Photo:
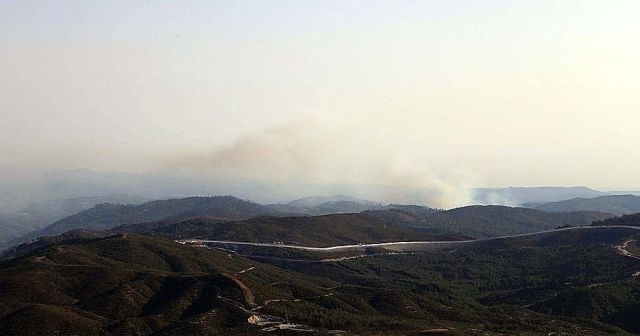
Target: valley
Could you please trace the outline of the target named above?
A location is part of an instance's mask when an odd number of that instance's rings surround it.
[[[176,243],[181,244],[209,245],[227,247],[266,247],[318,252],[326,253],[331,252],[362,251],[372,248],[381,248],[387,250],[404,252],[409,251],[439,251],[458,248],[462,248],[471,245],[479,245],[490,242],[512,238],[535,237],[540,239],[540,236],[548,236],[554,233],[561,232],[590,230],[588,231],[608,231],[619,229],[634,231],[640,230],[640,226],[588,226],[584,227],[579,227],[561,228],[552,230],[523,234],[471,240],[429,241],[408,241],[373,243],[364,243],[352,245],[345,245],[325,247],[316,247],[296,245],[289,245],[282,243],[266,243],[212,240],[192,239],[186,239],[176,240]],[[620,248],[626,250],[633,249],[637,252],[640,251],[635,241],[628,241]]]
[[[640,297],[638,246],[634,243],[640,238],[640,226],[630,225],[630,218],[608,219],[610,215],[597,213],[592,223],[584,221],[592,213],[549,215],[536,210],[502,207],[468,207],[444,211],[418,207],[373,205],[377,208],[360,212],[302,216],[275,212],[274,208],[229,197],[214,197],[156,201],[135,206],[99,205],[59,222],[73,223],[72,230],[20,244],[5,252],[0,267],[0,333],[70,333],[115,335],[132,333],[165,335],[206,334],[243,335],[277,334],[364,335],[462,335],[546,335],[550,333],[593,335],[611,334],[626,335],[640,332],[634,317],[636,297]],[[31,325],[23,321],[56,315],[45,324]]]

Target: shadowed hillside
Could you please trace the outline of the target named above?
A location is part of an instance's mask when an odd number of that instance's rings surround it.
[[[344,213],[357,213],[367,211],[390,210],[404,210],[410,213],[420,216],[438,211],[432,208],[416,205],[383,204],[341,195],[337,195],[330,197],[323,197],[315,196],[298,199],[285,204],[270,204],[268,207],[279,212],[293,214],[317,216],[322,215]]]
[[[525,208],[516,208],[501,206],[468,206],[434,213],[423,220],[413,224],[420,227],[439,229],[477,238],[483,238],[516,234],[528,233],[553,229],[560,226],[570,225],[574,226],[589,225],[596,220],[613,217],[613,215],[606,213],[584,211],[580,212],[549,213],[537,210]]]
[[[159,234],[171,237],[198,238],[221,240],[270,243],[277,241],[285,243],[320,247],[325,246],[392,241],[425,240],[451,240],[462,239],[451,235],[435,235],[397,223],[389,222],[363,213],[361,214],[342,214],[307,217],[259,217],[247,220],[226,222],[210,218],[201,218],[179,219],[137,224],[115,228],[115,231]]]
[[[617,215],[630,214],[640,212],[640,196],[630,195],[612,195],[593,198],[576,198],[559,202],[547,203],[535,206],[536,209],[551,212],[574,211],[598,211],[611,213]]]
[[[194,197],[175,199],[151,201],[139,205],[101,204],[89,209],[65,218],[46,227],[12,241],[14,245],[34,239],[40,236],[48,236],[60,234],[73,229],[104,230],[123,225],[158,220],[170,217],[181,217],[204,216],[227,220],[247,218],[268,214],[276,214],[276,212],[264,206],[235,198],[231,196],[218,196],[214,197]]]
[[[348,202],[363,205],[382,205],[379,203],[343,195],[335,195],[333,196],[309,196],[293,200],[285,204],[288,206],[300,208],[312,208],[318,206],[322,204],[336,202]]]
[[[83,197],[68,199],[59,199],[33,203],[15,212],[8,214],[0,214],[0,249],[2,249],[6,243],[13,239],[20,237],[30,232],[44,227],[52,223],[61,219],[92,207],[97,204],[105,203],[124,204],[139,204],[145,202],[143,198],[127,195],[109,195],[107,196]]]
[[[627,226],[640,226],[640,212],[635,214],[631,214],[602,220],[593,222],[593,225],[616,226],[616,225]]]
[[[552,248],[536,251],[518,249],[508,252],[509,258],[496,258],[495,254],[487,252],[433,254],[380,257],[318,265],[300,265],[294,270],[286,270],[206,248],[180,245],[166,240],[130,234],[120,234],[104,238],[68,240],[39,249],[29,255],[0,264],[0,333],[8,335],[76,334],[241,335],[263,334],[274,329],[278,335],[288,333],[280,327],[319,331],[320,335],[335,329],[351,334],[403,335],[416,334],[423,330],[438,330],[445,335],[494,335],[519,333],[525,335],[578,332],[583,335],[624,334],[620,329],[596,322],[538,313],[520,306],[547,296],[565,281],[576,281],[576,285],[585,286],[592,281],[616,281],[632,268],[633,261],[598,249],[562,249]],[[584,280],[575,278],[585,269],[580,263],[569,261],[575,267],[563,270],[563,278],[552,272],[563,256],[588,256],[604,267],[591,267]],[[512,291],[525,285],[541,287],[535,296]],[[512,305],[490,303],[499,297]],[[529,280],[526,269],[540,275]],[[508,281],[501,280],[507,274],[512,274]]]

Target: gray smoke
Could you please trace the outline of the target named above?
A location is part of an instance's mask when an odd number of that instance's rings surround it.
[[[387,202],[417,203],[444,208],[465,204],[469,201],[469,187],[472,174],[462,169],[447,169],[436,171],[427,165],[428,157],[424,155],[408,156],[393,146],[393,141],[380,137],[363,127],[314,118],[308,118],[285,125],[271,128],[245,136],[235,142],[217,149],[210,153],[197,153],[187,154],[172,162],[172,166],[206,174],[218,178],[259,181],[283,188],[289,185],[350,185],[352,190],[341,191]],[[424,148],[425,153],[432,149]]]

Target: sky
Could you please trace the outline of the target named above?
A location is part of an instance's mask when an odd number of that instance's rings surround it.
[[[81,168],[118,172],[165,171],[181,170],[218,178],[251,179],[272,183],[343,183],[412,186],[456,198],[459,192],[471,186],[585,185],[606,189],[640,189],[640,135],[640,42],[640,1],[625,1],[277,1],[4,1],[0,4],[0,165]]]

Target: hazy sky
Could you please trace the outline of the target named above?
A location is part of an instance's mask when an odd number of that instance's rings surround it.
[[[108,171],[131,171],[186,168],[213,175],[281,181],[302,181],[407,184],[411,183],[453,191],[471,185],[587,185],[599,188],[640,188],[640,19],[640,1],[239,1],[44,1],[8,0],[0,2],[0,161],[6,165],[41,165],[67,168],[82,167]]]

